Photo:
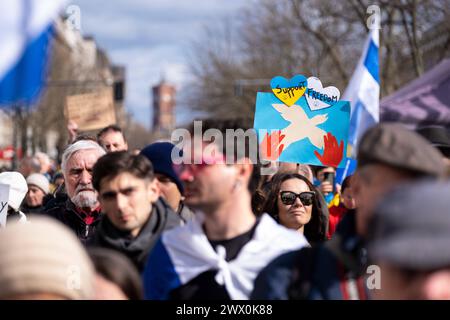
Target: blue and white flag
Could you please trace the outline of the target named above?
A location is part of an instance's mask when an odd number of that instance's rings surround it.
[[[348,142],[352,150],[352,156],[356,155],[356,149],[359,139],[367,129],[379,122],[379,100],[380,88],[379,65],[379,33],[378,29],[372,29],[369,34],[364,47],[363,53],[342,98],[344,100],[350,101],[351,105],[351,116]]]
[[[226,252],[224,247],[218,245],[217,252],[212,247],[203,230],[202,226],[204,217],[202,213],[197,212],[194,218],[185,225],[164,232],[162,236],[158,241],[149,256],[143,275],[145,298],[155,300],[166,300],[170,298],[170,292],[184,285],[202,273],[212,270],[216,270],[215,281],[220,285],[224,286],[231,299],[248,300],[252,291],[255,278],[264,267],[272,260],[285,252],[296,250],[309,245],[304,236],[295,231],[286,229],[265,213],[263,214],[257,226],[253,237],[239,252],[238,256],[229,262],[225,260]]]
[[[345,177],[352,174],[356,168],[356,158],[358,141],[367,129],[379,122],[379,100],[380,88],[379,65],[379,30],[375,28],[370,30],[368,37],[365,43],[363,52],[356,68],[342,98],[344,100],[350,101],[351,105],[351,114],[349,131],[347,155],[348,157],[344,168],[337,170],[337,180],[340,184]]]
[[[52,36],[52,25],[54,19],[66,1],[62,0],[14,0],[12,1],[0,1],[0,108],[11,108],[13,104],[31,105],[38,97],[45,82],[46,69],[49,56],[49,47]]]

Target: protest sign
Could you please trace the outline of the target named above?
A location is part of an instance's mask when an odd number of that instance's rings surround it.
[[[306,97],[302,96],[297,102],[290,107],[282,103],[273,93],[257,93],[254,127],[257,132],[263,158],[268,160],[299,163],[323,166],[341,167],[345,165],[345,152],[347,145],[350,111],[349,101],[338,101],[331,105],[321,109],[313,110],[309,107]]]
[[[68,121],[72,120],[78,125],[78,129],[82,131],[86,131],[100,129],[109,125],[116,123],[116,116],[114,107],[112,89],[107,89],[94,93],[84,94],[69,96],[66,99],[66,104],[65,113]]]
[[[0,227],[5,227],[6,225],[7,213],[8,209],[9,191],[9,185],[1,184],[0,185]]]

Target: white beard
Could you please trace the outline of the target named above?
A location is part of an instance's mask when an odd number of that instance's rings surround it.
[[[71,200],[77,207],[82,208],[89,208],[94,209],[97,205],[98,204],[97,197],[97,192],[91,191],[81,191],[71,198]]]

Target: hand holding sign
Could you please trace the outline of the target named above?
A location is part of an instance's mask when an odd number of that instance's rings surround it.
[[[317,151],[313,151],[316,156],[324,166],[338,167],[338,166],[342,159],[344,147],[344,143],[341,139],[339,146],[335,136],[334,136],[329,132],[323,137],[324,141],[324,152],[321,156]]]
[[[69,136],[69,142],[72,143],[74,142],[77,136],[78,130],[78,126],[76,122],[72,120],[69,120],[67,126],[67,128]]]
[[[302,75],[297,75],[292,78],[288,80],[283,77],[279,76],[275,77],[271,80],[271,87],[274,94],[279,99],[288,106],[291,106],[297,102],[303,95],[307,87],[307,79]]]

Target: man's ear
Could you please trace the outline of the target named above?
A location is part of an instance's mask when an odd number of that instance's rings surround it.
[[[160,195],[160,189],[158,180],[155,177],[150,183],[149,181],[148,189],[147,187],[149,201],[152,203],[155,203],[158,199]]]
[[[243,180],[242,181],[248,182],[250,180],[252,173],[254,169],[254,166],[252,162],[249,158],[241,158],[236,166],[238,171],[238,178]]]

